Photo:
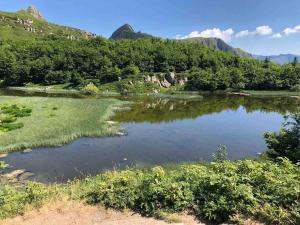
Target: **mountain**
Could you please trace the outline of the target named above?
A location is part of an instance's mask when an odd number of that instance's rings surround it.
[[[35,6],[31,6],[26,10],[22,10],[15,12],[0,12],[0,39],[19,39],[26,40],[34,38],[41,38],[49,36],[54,36],[73,40],[78,39],[87,39],[95,37],[96,35],[92,33],[82,30],[65,26],[57,25],[46,21],[39,10]]]
[[[199,37],[197,38],[191,38],[178,40],[178,41],[182,41],[195,42],[208,47],[211,48],[227,52],[230,52],[236,55],[244,57],[251,57],[251,54],[248,53],[240,49],[234,48],[226,43],[222,40],[217,38],[205,38]],[[119,28],[111,35],[110,39],[112,40],[129,39],[134,39],[132,40],[143,38],[153,38],[154,36],[144,33],[139,32],[135,32],[131,25],[127,24],[125,24]]]
[[[34,6],[29,6],[27,10],[28,13],[35,18],[39,20],[45,20],[39,10]]]
[[[227,52],[229,52],[239,56],[246,57],[252,57],[252,55],[238,48],[235,48],[229,45],[225,42],[222,40],[218,38],[209,38],[198,37],[194,38],[180,39],[180,41],[194,42],[207,46],[207,47],[222,51]]]
[[[299,55],[287,54],[281,54],[279,55],[264,56],[260,55],[252,55],[253,58],[260,60],[266,60],[264,59],[269,58],[272,62],[280,64],[284,64],[293,62],[296,57],[299,61],[300,60],[300,56]]]
[[[148,34],[139,32],[135,32],[133,28],[129,24],[125,24],[119,28],[113,33],[109,39],[112,40],[129,39],[133,39],[133,40],[137,39],[146,38],[153,38],[153,36]]]

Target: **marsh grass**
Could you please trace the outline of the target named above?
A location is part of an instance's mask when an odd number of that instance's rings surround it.
[[[25,106],[33,110],[30,117],[19,118],[18,122],[22,123],[23,127],[19,129],[4,133],[0,133],[0,153],[2,153],[30,148],[61,145],[83,136],[108,136],[115,135],[119,130],[118,124],[110,124],[106,122],[114,114],[115,108],[119,107],[124,104],[121,101],[113,99],[82,99],[60,98],[22,97],[15,97],[1,96],[0,100],[0,104],[15,104]]]
[[[281,90],[283,91],[265,91],[247,90],[243,90],[245,91],[241,91],[241,93],[250,94],[251,96],[255,96],[270,97],[286,97],[299,96],[300,98],[300,92],[294,92],[286,90],[287,91]]]

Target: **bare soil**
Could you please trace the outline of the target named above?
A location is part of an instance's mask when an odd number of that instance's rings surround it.
[[[192,225],[201,224],[196,219],[191,216],[184,215],[180,215],[176,216],[177,223],[170,223],[152,218],[146,218],[132,212],[127,211],[125,212],[119,212],[112,210],[108,210],[101,208],[93,206],[89,206],[81,203],[68,201],[61,201],[48,204],[40,209],[28,209],[24,216],[19,216],[15,218],[6,220],[0,222],[0,225],[166,225],[170,224],[187,225]]]

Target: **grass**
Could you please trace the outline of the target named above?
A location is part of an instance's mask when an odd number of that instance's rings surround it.
[[[64,26],[60,26],[49,22],[36,19],[29,14],[25,10],[21,10],[17,12],[4,12],[0,11],[0,17],[4,16],[7,20],[0,22],[0,28],[1,26],[0,33],[2,39],[9,40],[31,40],[35,38],[40,38],[45,36],[54,34],[66,38],[71,35],[79,39],[86,39],[86,36],[84,32],[78,29]],[[32,27],[36,29],[35,33],[30,32],[25,29],[23,24],[17,23],[18,18],[24,20],[29,19],[33,21]]]
[[[29,92],[33,92],[50,93],[58,93],[56,94],[63,93],[61,94],[68,93],[76,93],[80,94],[81,93],[79,90],[75,89],[69,88],[69,84],[61,84],[57,85],[29,85],[22,87],[10,87],[7,89],[12,90]]]
[[[260,96],[265,97],[263,96],[278,97],[290,97],[295,96],[300,97],[300,92],[293,92],[286,90],[287,91],[282,90],[278,91],[265,91],[249,90],[244,90],[240,92],[242,93],[249,94],[252,96]]]
[[[0,100],[0,104],[15,104],[25,106],[33,110],[30,117],[19,118],[18,121],[24,125],[21,129],[0,133],[0,153],[4,153],[29,148],[48,146],[55,146],[64,144],[83,136],[106,136],[113,135],[119,130],[118,126],[105,123],[114,114],[114,108],[123,105],[121,101],[113,99],[85,99],[30,97],[10,97],[2,96]]]

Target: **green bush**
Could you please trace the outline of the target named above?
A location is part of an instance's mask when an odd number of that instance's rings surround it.
[[[166,169],[159,167],[149,170],[140,170],[116,172],[110,172],[95,178],[90,178],[82,183],[79,193],[80,198],[94,204],[99,203],[109,207],[120,209],[128,208],[146,215],[158,215],[162,212],[170,213],[188,211],[193,211],[201,218],[220,223],[232,220],[238,215],[242,215],[258,219],[269,224],[295,224],[300,218],[299,204],[300,184],[300,174],[299,165],[294,165],[289,161],[282,158],[280,163],[264,162],[260,162],[251,160],[247,160],[232,162],[228,161],[211,163],[207,165],[190,165],[178,166],[174,169]]]
[[[22,214],[24,212],[26,200],[26,196],[25,192],[20,192],[13,188],[6,186],[1,186],[0,184],[0,219],[2,219],[16,215]]]
[[[174,213],[189,212],[213,223],[234,222],[239,218],[252,218],[267,224],[283,224],[287,225],[300,224],[300,164],[294,164],[286,159],[279,159],[276,163],[269,161],[242,160],[233,162],[227,161],[204,164],[196,164],[168,167],[169,168],[156,167],[152,169],[139,170],[135,169],[131,170],[108,172],[95,177],[90,177],[80,181],[76,181],[60,186],[47,186],[35,183],[29,183],[25,189],[18,191],[10,187],[0,187],[0,218],[5,218],[23,213],[27,203],[37,208],[46,201],[52,198],[57,198],[58,194],[63,194],[77,200],[83,200],[90,204],[99,204],[117,209],[130,209],[148,216],[159,216]]]
[[[24,213],[26,205],[30,205],[34,207],[40,207],[43,203],[51,198],[56,198],[59,193],[55,187],[50,188],[42,184],[31,182],[33,183],[28,183],[26,187],[22,190],[17,190],[16,188],[8,186],[0,185],[0,219],[16,216],[14,215],[21,215]]]
[[[266,133],[265,136],[268,148],[266,155],[272,159],[275,159],[279,157],[286,157],[295,163],[300,161],[300,114],[296,114],[296,115],[286,117],[286,122],[284,123],[284,127],[281,129],[279,133]]]
[[[178,212],[186,210],[192,207],[193,198],[193,194],[188,183],[183,181],[176,181],[175,177],[171,175],[167,175],[164,169],[160,167],[155,167],[148,173],[143,175],[141,184],[139,188],[140,192],[140,196],[136,204],[136,209],[148,215],[153,215],[160,211],[160,210],[170,212]]]
[[[89,84],[82,88],[82,92],[83,91],[89,94],[96,94],[100,91],[99,90],[93,83],[89,83]]]
[[[292,92],[300,92],[300,84],[298,84],[294,86],[290,89]]]

